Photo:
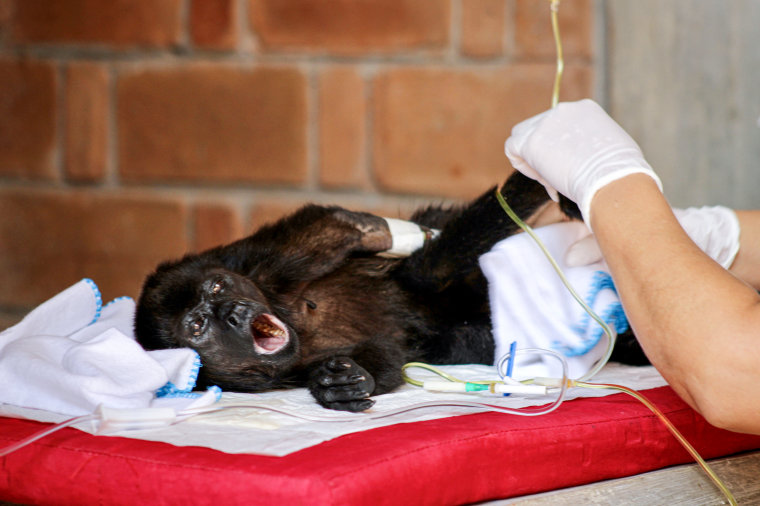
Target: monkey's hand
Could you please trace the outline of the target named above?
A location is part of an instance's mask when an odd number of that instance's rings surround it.
[[[369,398],[375,388],[375,379],[352,359],[347,357],[337,356],[328,359],[318,364],[310,373],[307,385],[311,393],[320,405],[326,408],[354,412],[364,411],[373,405],[374,401]]]
[[[349,225],[353,230],[359,232],[358,241],[355,243],[350,243],[353,251],[357,251],[373,253],[384,251],[392,248],[393,240],[388,223],[385,219],[368,213],[350,211],[339,208],[333,208],[333,212],[332,217],[341,225]],[[333,228],[335,234],[349,234],[340,225]]]

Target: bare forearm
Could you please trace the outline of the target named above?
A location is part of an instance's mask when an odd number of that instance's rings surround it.
[[[635,333],[652,362],[682,397],[714,423],[736,430],[760,433],[760,395],[754,387],[760,379],[760,299],[755,291],[723,269],[700,251],[679,225],[666,201],[650,178],[640,175],[632,175],[602,188],[593,199],[591,207],[591,225],[610,268]],[[753,259],[748,247],[742,258],[742,249],[734,264],[738,274],[751,271],[749,265]]]

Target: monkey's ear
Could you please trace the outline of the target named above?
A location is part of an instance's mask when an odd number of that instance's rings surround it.
[[[146,350],[153,350],[171,348],[178,346],[173,337],[171,330],[173,326],[174,316],[183,313],[188,301],[193,299],[193,290],[187,283],[183,282],[181,274],[175,269],[176,263],[172,262],[165,262],[157,267],[156,271],[149,275],[144,282],[141,293],[137,301],[134,320],[134,331],[137,342]]]
[[[145,303],[140,303],[137,308],[134,321],[134,329],[136,340],[144,349],[148,351],[172,347],[162,339],[158,329],[160,325],[159,320],[152,309],[148,307]]]

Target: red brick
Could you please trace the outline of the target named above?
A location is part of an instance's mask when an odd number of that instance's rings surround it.
[[[165,47],[175,45],[179,42],[181,25],[180,21],[182,0],[71,0],[51,2],[47,0],[16,0],[15,5],[15,19],[13,25],[13,37],[17,42],[34,43],[109,44],[119,47],[145,46],[150,47]]]
[[[312,199],[292,197],[284,200],[279,198],[267,198],[258,200],[251,210],[249,219],[251,231],[255,231],[263,225],[272,223],[296,211],[308,203],[317,203],[321,205],[336,205],[351,210],[369,212],[381,216],[396,218],[408,218],[418,206],[413,203],[405,202],[394,205],[384,200],[374,200],[363,199],[357,195],[343,195],[330,199],[316,202]]]
[[[346,54],[373,52],[390,52],[413,49],[443,49],[449,42],[449,0],[329,0],[249,0],[250,21],[264,48],[278,50],[297,50],[309,52],[332,52]]]
[[[258,201],[251,209],[249,220],[250,224],[250,230],[255,231],[263,225],[272,223],[285,216],[294,212],[301,207],[309,202],[306,200],[299,200],[294,198],[285,200],[281,199],[266,199],[262,201]]]
[[[54,177],[53,159],[54,155],[57,116],[55,103],[57,82],[55,69],[52,64],[29,61],[15,61],[1,60],[0,65],[0,175],[22,176],[35,179]]]
[[[364,80],[353,67],[334,67],[325,71],[320,78],[319,112],[320,164],[320,182],[326,187],[365,187],[369,184],[364,162],[364,155],[366,144],[366,113],[367,109]]]
[[[8,29],[12,20],[13,16],[13,11],[14,7],[11,0],[0,0],[0,38],[4,35],[4,31]]]
[[[461,49],[464,55],[481,58],[499,56],[503,54],[504,47],[506,9],[504,0],[464,0],[461,5]]]
[[[375,139],[373,161],[376,178],[382,188],[391,191],[469,198],[502,181],[510,170],[502,146],[511,128],[518,122],[550,107],[555,66],[548,64],[519,64],[506,67],[478,68],[463,70],[444,68],[397,68],[379,76],[375,87],[374,118]],[[562,99],[580,98],[590,94],[592,84],[589,68],[569,65],[566,69]]]
[[[515,29],[516,55],[525,58],[556,58],[556,49],[552,31],[550,1],[522,0],[516,0],[515,11]],[[593,4],[591,0],[574,0],[560,2],[558,16],[563,53],[567,57],[591,58],[592,50]]]
[[[101,65],[93,63],[71,63],[67,69],[65,100],[65,170],[69,179],[79,181],[98,181],[104,177],[107,160],[109,93],[109,75],[107,69]]]
[[[119,167],[124,180],[136,181],[248,182],[301,183],[306,177],[306,80],[299,71],[287,68],[268,68],[246,69],[225,65],[197,64],[186,67],[165,68],[133,72],[119,79],[118,90]]]
[[[141,198],[122,195],[99,195],[78,191],[61,192],[25,190],[2,190],[0,196],[0,270],[3,274],[3,289],[0,293],[0,305],[33,307],[84,277],[90,277],[100,286],[105,300],[124,295],[137,296],[144,277],[161,261],[181,255],[188,247],[184,236],[186,213],[182,205],[174,201]]]
[[[194,214],[195,233],[194,246],[194,251],[202,251],[223,244],[229,243],[243,236],[244,235],[242,223],[241,219],[237,212],[230,208],[222,205],[208,204],[200,204],[195,207]]]
[[[337,204],[350,210],[367,212],[375,215],[390,218],[403,219],[407,219],[418,209],[430,205],[442,205],[441,199],[439,197],[432,199],[422,199],[416,198],[397,201],[389,199],[383,199],[378,202],[373,202],[365,200],[351,199],[347,199]]]
[[[336,205],[354,211],[362,211],[385,217],[403,219],[408,219],[414,211],[421,207],[432,203],[440,204],[442,199],[424,199],[416,198],[412,199],[364,198],[359,194],[342,194],[329,199],[316,201],[306,198],[300,199],[296,197],[291,197],[285,200],[278,198],[266,198],[258,200],[251,210],[250,217],[250,230],[254,231],[263,225],[272,223],[285,216],[291,214],[308,203],[315,203],[323,205]]]
[[[238,13],[235,2],[231,0],[192,0],[190,15],[190,32],[193,43],[199,47],[214,49],[233,49],[237,42],[237,19]]]

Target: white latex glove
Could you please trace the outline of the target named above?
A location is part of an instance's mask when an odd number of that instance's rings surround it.
[[[684,230],[700,249],[727,270],[732,265],[740,246],[740,224],[734,211],[728,208],[720,206],[680,209],[674,208],[673,212]],[[602,254],[594,235],[590,234],[569,246],[565,256],[566,263],[572,267],[589,265],[603,259]]]
[[[634,173],[644,173],[650,175],[662,190],[661,182],[644,158],[638,145],[598,104],[586,98],[578,102],[561,103],[556,107],[522,122],[515,126],[505,144],[505,152],[514,168],[544,185],[552,199],[557,201],[557,191],[577,203],[586,223],[589,224],[589,209],[592,198],[600,188],[618,179]]]

